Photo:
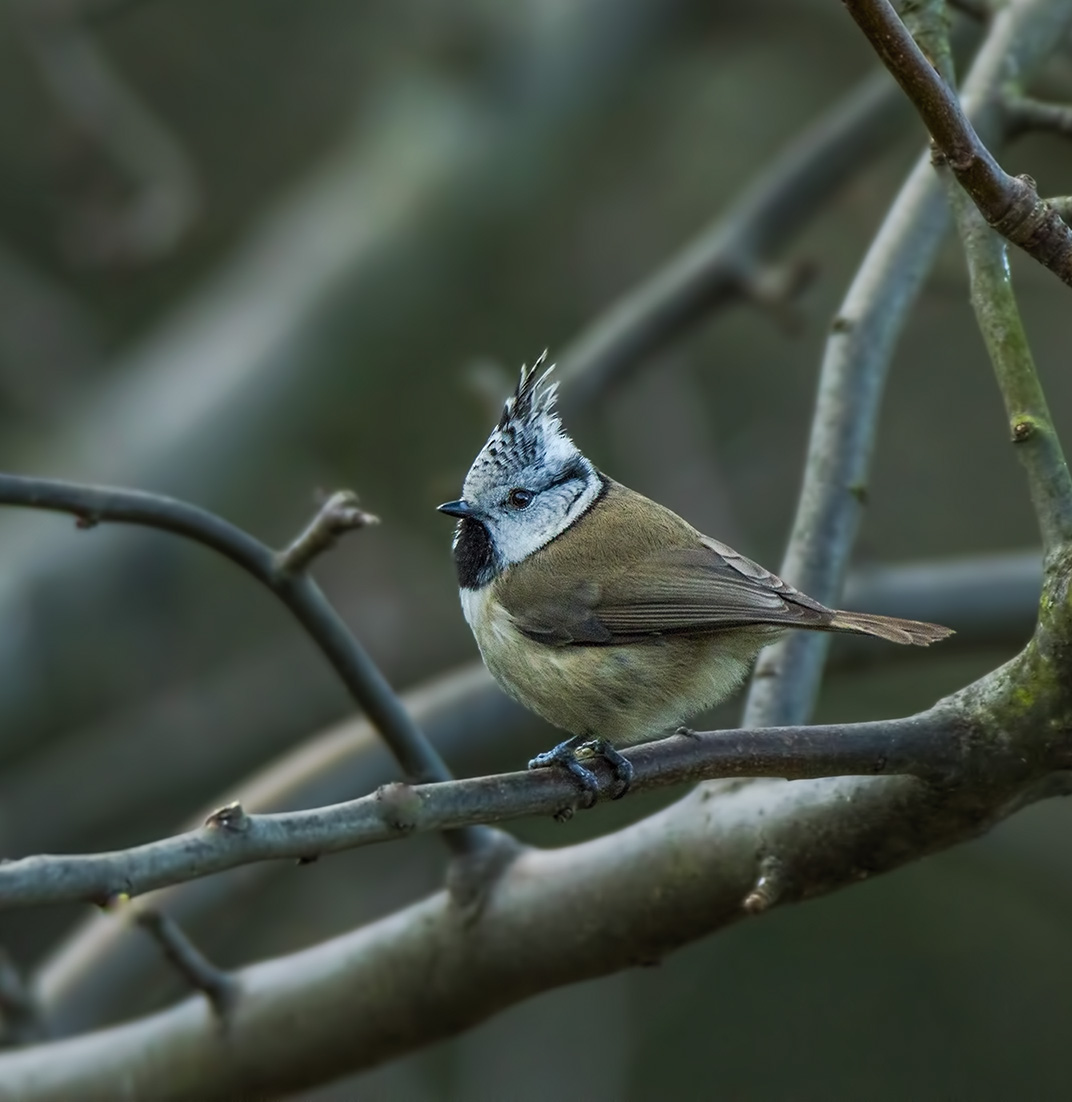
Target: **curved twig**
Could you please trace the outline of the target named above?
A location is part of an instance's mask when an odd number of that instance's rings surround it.
[[[420,782],[449,779],[447,766],[410,717],[385,678],[306,572],[286,569],[273,550],[243,530],[207,510],[166,496],[140,491],[83,485],[57,480],[0,474],[0,503],[74,514],[80,527],[90,528],[104,521],[135,524],[158,529],[201,543],[232,561],[271,590],[297,618],[383,736],[409,779]]]

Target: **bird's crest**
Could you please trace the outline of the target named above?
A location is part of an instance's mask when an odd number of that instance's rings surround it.
[[[504,471],[523,469],[532,465],[553,462],[566,446],[571,453],[576,450],[563,431],[561,420],[555,408],[558,383],[548,383],[547,379],[554,369],[554,364],[545,366],[548,354],[546,349],[531,366],[523,365],[515,391],[505,402],[499,421],[474,464],[474,468],[494,466]]]

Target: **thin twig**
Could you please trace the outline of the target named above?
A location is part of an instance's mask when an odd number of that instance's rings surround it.
[[[194,945],[178,924],[167,915],[155,909],[143,908],[136,914],[136,922],[156,941],[165,957],[192,987],[204,993],[219,1018],[225,1020],[238,994],[238,985],[232,976],[217,967]]]
[[[962,110],[959,99],[913,39],[888,0],[842,0],[882,60],[914,104],[935,143],[962,187],[967,191],[989,225],[1072,286],[1072,229],[1040,198],[1033,180],[1026,176],[1012,177],[1003,171]]]
[[[905,104],[886,74],[879,72],[866,78],[798,138],[705,230],[650,277],[615,302],[571,342],[559,359],[558,371],[570,403],[578,408],[601,395],[610,381],[627,373],[649,354],[724,303],[749,296],[771,306],[770,261],[845,181],[858,172],[868,159],[888,149],[892,135],[906,118]],[[774,300],[781,304],[800,286],[790,273]]]
[[[250,863],[327,854],[425,832],[555,813],[577,805],[579,794],[574,780],[562,770],[538,770],[418,786],[385,785],[371,795],[329,807],[275,814],[241,814],[239,829],[233,828],[233,806],[224,824],[214,815],[201,829],[125,850],[93,855],[40,855],[0,864],[0,908],[79,901],[100,902],[121,894],[129,897]],[[847,725],[717,731],[678,736],[624,750],[636,772],[630,791],[636,793],[718,777],[773,777],[793,779],[848,775],[909,775],[935,780],[954,778],[972,749],[961,744],[959,730],[947,711],[937,708],[912,718]],[[590,763],[608,792],[614,782],[604,762]],[[1072,763],[1068,748],[1054,747],[1054,769]]]
[[[316,557],[332,547],[340,535],[348,531],[355,530],[379,523],[379,518],[360,509],[358,496],[350,490],[339,490],[328,498],[308,525],[284,550],[278,553],[276,561],[280,571],[295,573],[305,570]]]
[[[1048,408],[1022,322],[1008,270],[1007,244],[986,225],[976,208],[953,195],[954,209],[965,250],[970,279],[972,304],[991,359],[1009,419],[1010,437],[1026,470],[1033,504],[1040,528],[1044,553],[1072,543],[1072,479]]]

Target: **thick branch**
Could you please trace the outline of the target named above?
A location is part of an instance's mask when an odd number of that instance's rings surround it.
[[[549,816],[576,806],[580,795],[572,778],[561,770],[539,770],[420,786],[386,785],[370,796],[323,808],[276,814],[246,814],[235,804],[210,817],[204,828],[118,852],[81,856],[34,856],[0,864],[0,908],[78,901],[101,903],[119,894],[133,896],[257,861],[308,858],[424,832],[506,821],[534,815]],[[635,793],[717,777],[774,777],[793,779],[848,775],[912,775],[933,780],[953,777],[965,763],[958,728],[939,710],[915,717],[861,724],[697,733],[626,749],[636,773],[630,791]],[[608,792],[614,781],[604,762],[591,762]]]
[[[888,0],[842,0],[882,60],[914,104],[933,140],[960,184],[971,197],[988,224],[1072,286],[1072,229],[1039,197],[1034,181],[1028,176],[1012,177],[1002,170],[962,110],[959,99],[913,39]],[[1040,1],[1020,5],[1025,8],[1038,7]]]
[[[201,1102],[292,1090],[379,1062],[459,1031],[539,991],[659,959],[672,949],[757,911],[757,892],[768,905],[793,902],[847,885],[970,837],[1025,802],[1069,789],[1068,779],[1038,785],[1026,779],[1032,766],[1015,769],[998,741],[980,748],[981,779],[973,785],[939,791],[911,778],[848,779],[748,785],[711,800],[703,790],[627,829],[582,845],[526,853],[504,872],[479,919],[467,924],[445,893],[316,947],[236,972],[242,994],[229,1018],[226,1044],[203,1000],[197,998],[130,1024],[0,1058],[0,1083],[18,1102],[111,1102],[118,1081],[132,1094],[161,1102],[196,1097]],[[778,897],[766,890],[773,859],[778,862]],[[986,769],[989,749],[1001,759],[993,772]]]

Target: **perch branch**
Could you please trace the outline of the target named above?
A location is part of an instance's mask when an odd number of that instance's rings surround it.
[[[849,575],[845,606],[955,625],[957,632],[949,645],[1019,645],[1030,636],[1036,618],[1042,575],[1040,552],[1032,551],[869,567]],[[132,943],[121,925],[93,913],[44,961],[33,978],[45,1020],[55,1036],[95,1027],[113,1016],[154,963],[139,942]],[[379,740],[366,719],[353,718],[302,743],[229,792],[239,792],[247,811],[258,812],[317,806],[344,800],[356,792],[368,792],[393,777]],[[407,709],[448,758],[470,756],[479,761],[491,743],[506,740],[523,748],[533,726],[533,719],[497,689],[481,663],[469,663],[406,694]],[[240,876],[216,877],[180,884],[131,902],[129,912],[147,904],[162,906],[188,926],[227,906],[266,876],[290,875],[289,865],[273,862],[246,866]],[[845,638],[834,649],[833,660],[854,664],[880,657],[887,662],[892,652],[861,639]],[[917,660],[925,655],[899,650],[892,653]]]
[[[100,903],[121,894],[130,897],[253,862],[318,856],[425,832],[555,813],[577,805],[577,784],[561,770],[539,770],[419,786],[385,785],[373,794],[333,806],[278,814],[249,814],[233,804],[212,815],[201,829],[122,851],[92,855],[39,855],[0,864],[0,908],[79,901]],[[848,775],[911,775],[935,781],[955,776],[964,763],[957,727],[939,710],[915,717],[862,724],[704,732],[625,749],[636,772],[630,791],[636,793],[717,777],[774,777],[793,779]],[[605,762],[591,762],[607,792],[614,785]]]
[[[478,920],[467,923],[444,892],[354,932],[236,973],[242,992],[228,1019],[227,1044],[221,1044],[215,1020],[199,999],[89,1035],[0,1056],[0,1082],[19,1102],[111,1102],[118,1081],[134,1096],[165,1102],[196,1096],[202,1102],[297,1089],[379,1063],[465,1028],[540,991],[657,960],[677,947],[770,906],[780,906],[843,887],[976,835],[1023,804],[1070,790],[1069,773],[1047,778],[1036,752],[1051,740],[1043,712],[1032,713],[1018,729],[1005,726],[1005,712],[994,715],[995,737],[950,705],[946,714],[960,729],[962,746],[975,748],[964,784],[938,789],[909,777],[858,778],[747,785],[713,799],[701,788],[677,804],[611,835],[560,849],[526,852],[505,869]],[[777,860],[777,891],[767,881]]]

